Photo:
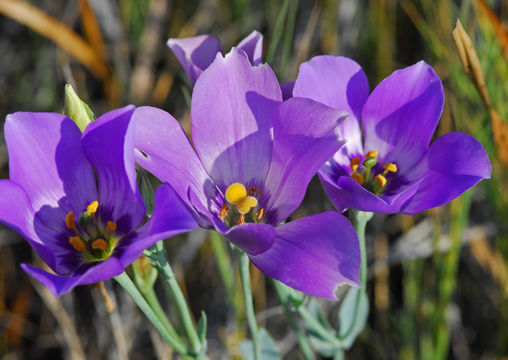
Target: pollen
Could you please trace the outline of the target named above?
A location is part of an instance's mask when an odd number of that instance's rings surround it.
[[[353,172],[354,172],[358,169],[360,162],[360,157],[353,157],[350,162],[350,166]]]
[[[76,227],[74,213],[75,212],[71,211],[66,215],[65,222],[65,223],[68,229],[72,229]]]
[[[103,239],[97,239],[91,243],[93,244],[91,245],[92,249],[104,251],[108,248],[108,243]]]
[[[106,230],[106,231],[110,232],[114,232],[117,228],[117,224],[115,222],[111,221],[107,221]]]
[[[69,237],[69,242],[74,248],[76,250],[80,252],[82,252],[86,250],[86,245],[82,239],[78,236],[71,236],[73,237]]]
[[[87,206],[87,212],[93,217],[97,211],[99,204],[97,200],[96,200],[92,202]]]
[[[385,177],[383,175],[379,174],[380,175],[375,176],[374,180],[381,186],[379,187],[384,187],[386,185],[387,181]]]
[[[369,151],[366,155],[365,157],[367,158],[372,157],[376,157],[378,156],[378,152],[374,150],[373,151]]]
[[[388,163],[383,165],[383,169],[385,170],[384,174],[386,175],[387,172],[391,172],[396,173],[398,170],[397,165],[393,163]]]
[[[364,183],[364,179],[362,175],[360,173],[354,172],[351,176],[353,180],[357,182],[358,184],[362,185]]]
[[[248,195],[245,186],[239,183],[232,183],[226,190],[225,197],[228,202],[237,206],[238,210],[241,214],[245,214],[249,212],[251,208],[258,205],[258,201],[255,197]]]
[[[257,212],[256,214],[256,218],[259,220],[261,220],[265,215],[265,209],[262,207],[260,207]]]
[[[220,210],[218,217],[222,220],[223,220],[227,217],[229,210],[229,206],[227,204],[223,204]]]

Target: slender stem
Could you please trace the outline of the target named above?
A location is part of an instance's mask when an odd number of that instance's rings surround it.
[[[267,54],[266,59],[267,63],[271,63],[273,60],[278,47],[279,42],[282,35],[282,30],[285,18],[288,11],[289,0],[285,0],[282,5],[276,21],[275,27]]]
[[[229,300],[236,310],[237,321],[243,318],[245,311],[243,302],[235,284],[235,277],[236,273],[227,250],[227,246],[220,234],[214,231],[209,231],[210,239],[212,247],[213,248],[217,263],[221,277],[226,289]]]
[[[162,307],[157,297],[153,288],[152,287],[142,292],[145,298],[152,309],[157,316],[165,326],[168,331],[171,335],[173,337],[182,343],[183,343],[179,335],[174,328]]]
[[[202,346],[196,331],[189,308],[188,308],[186,300],[179,286],[174,273],[167,260],[165,254],[164,245],[161,240],[149,249],[149,253],[148,256],[152,259],[160,274],[168,284],[176,305],[178,312],[180,316],[186,333],[193,349],[195,353],[199,354]]]
[[[355,210],[353,213],[354,217],[354,225],[359,241],[359,245],[360,249],[361,257],[360,280],[362,285],[361,289],[349,289],[349,291],[356,291],[356,303],[354,311],[354,316],[351,323],[349,325],[348,330],[339,337],[339,339],[343,339],[348,337],[354,329],[356,324],[358,320],[358,316],[359,308],[362,292],[366,292],[367,280],[367,257],[365,239],[365,231],[368,221],[372,218],[373,214],[372,212],[368,212],[358,211]]]
[[[178,352],[184,356],[188,356],[191,355],[183,344],[173,337],[150,306],[129,277],[124,271],[123,273],[115,277],[115,279],[127,292],[151,322],[165,340]]]
[[[340,341],[331,333],[325,328],[323,326],[313,315],[309,313],[305,306],[299,306],[298,309],[298,313],[302,316],[309,326],[311,326],[314,331],[322,338],[327,340],[331,344],[338,346],[340,346]]]
[[[240,256],[240,275],[242,287],[246,313],[248,324],[252,339],[254,360],[261,360],[261,353],[259,337],[259,333],[257,323],[255,317],[255,313],[253,304],[253,300],[250,281],[250,270],[249,272],[250,261],[247,255],[244,251],[241,251]]]
[[[286,315],[290,323],[290,324],[297,336],[297,340],[302,351],[303,355],[306,360],[312,360],[316,358],[311,347],[305,331],[303,331],[298,323],[296,315],[296,309],[292,307],[286,294],[286,291],[281,287],[283,286],[278,280],[273,280],[274,286],[280,301],[284,307]]]
[[[359,240],[360,249],[361,255],[361,261],[360,280],[362,284],[362,288],[365,290],[366,289],[367,271],[367,259],[365,239],[365,232],[366,226],[368,222],[372,217],[374,213],[368,212],[358,211],[354,211],[354,224]]]

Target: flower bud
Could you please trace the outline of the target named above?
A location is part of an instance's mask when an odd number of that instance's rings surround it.
[[[65,109],[64,114],[73,120],[83,133],[86,128],[88,124],[95,120],[95,117],[89,106],[78,97],[73,88],[70,84],[66,84],[65,89]]]

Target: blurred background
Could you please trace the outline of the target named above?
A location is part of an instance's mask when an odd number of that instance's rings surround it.
[[[64,104],[64,85],[70,82],[80,97],[90,105],[96,115],[126,104],[158,106],[174,115],[188,131],[189,125],[188,97],[192,90],[184,72],[165,43],[168,38],[210,34],[220,39],[226,52],[254,29],[264,34],[264,54],[282,83],[296,78],[299,64],[318,54],[344,55],[355,59],[366,70],[371,88],[396,69],[424,60],[433,66],[443,82],[446,94],[444,111],[436,136],[453,130],[474,134],[488,151],[493,167],[492,179],[483,182],[450,204],[415,215],[376,215],[367,228],[370,312],[367,327],[345,357],[352,359],[508,359],[508,1],[468,0],[316,0],[116,0],[46,0],[32,1],[0,0],[0,119],[15,111],[62,112]],[[22,237],[2,226],[0,230],[0,358],[12,359],[172,359],[172,352],[141,314],[125,292],[110,281],[101,286],[82,286],[58,299],[27,276],[18,266],[22,262],[40,265],[40,261]],[[217,359],[240,358],[236,344],[246,337],[246,323],[241,309],[234,310],[220,276],[208,233],[199,230],[166,242],[172,264],[197,318],[202,310],[208,314],[208,341],[210,357]],[[273,336],[284,359],[301,359],[297,344],[270,282],[253,268],[253,287],[258,320]],[[458,18],[469,35],[479,59],[466,73],[451,33]],[[318,181],[313,179],[304,202],[292,218],[332,209]],[[338,302],[317,301],[331,323],[337,326]],[[0,178],[8,178],[8,156],[2,135],[0,142]],[[165,284],[156,284],[157,293],[164,299]],[[163,306],[172,314],[171,303],[163,300]]]

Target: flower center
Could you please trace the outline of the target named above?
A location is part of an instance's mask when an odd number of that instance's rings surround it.
[[[223,204],[219,214],[220,219],[226,222],[225,219],[235,213],[238,213],[238,218],[236,224],[239,225],[246,223],[246,216],[256,222],[264,217],[265,211],[261,206],[254,215],[254,210],[258,205],[258,199],[251,195],[261,195],[261,192],[257,189],[252,187],[247,191],[244,185],[240,183],[233,183],[226,188],[225,197],[227,202],[234,206],[232,212],[227,204]]]
[[[391,173],[396,173],[398,170],[396,163],[386,163],[381,166],[378,163],[378,152],[374,150],[375,151],[369,151],[365,156],[363,162],[361,161],[360,157],[351,158],[350,165],[352,172],[351,178],[368,190],[378,195],[382,193],[388,181],[387,176]]]
[[[96,213],[99,207],[98,201],[93,201],[88,205],[86,210],[80,214],[77,223],[75,220],[75,215],[73,211],[69,212],[66,216],[65,220],[65,224],[67,228],[74,231],[74,235],[69,237],[69,242],[76,251],[83,253],[85,259],[90,262],[104,261],[110,257],[118,241],[118,237],[115,234],[118,225],[112,221],[107,221],[105,228],[96,218]]]

